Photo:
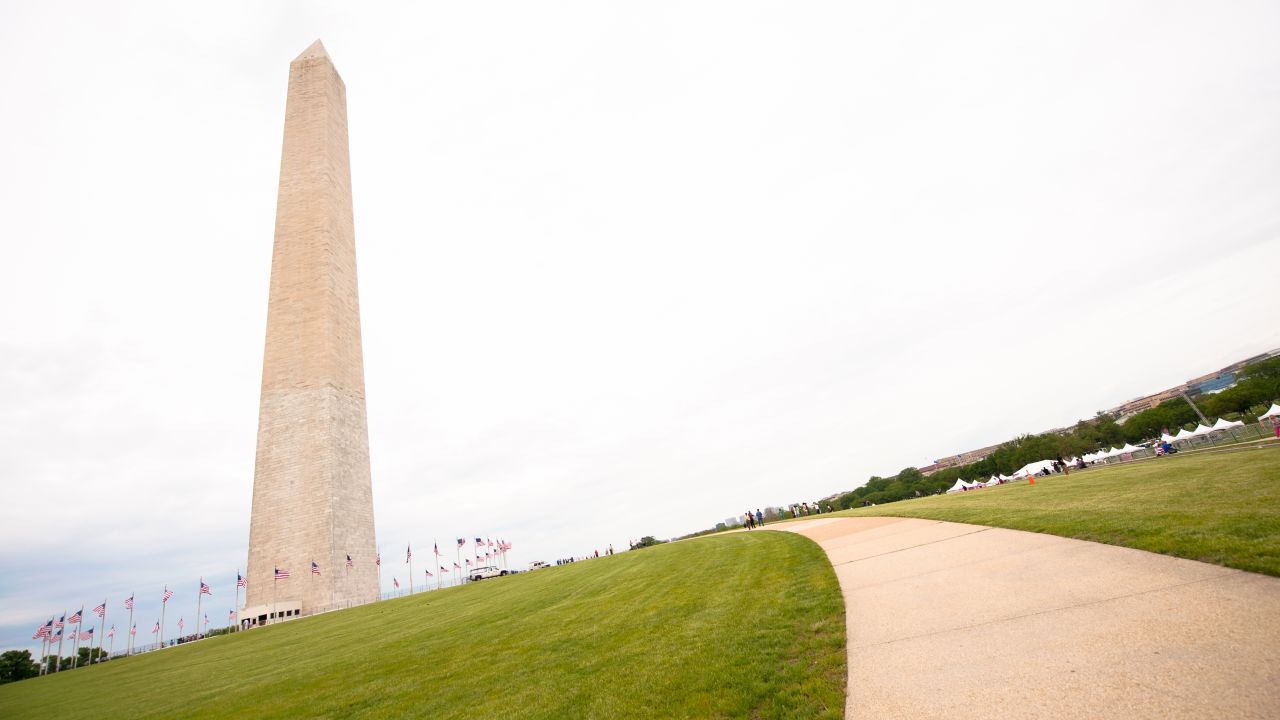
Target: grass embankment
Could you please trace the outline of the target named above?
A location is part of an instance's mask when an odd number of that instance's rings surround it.
[[[816,543],[787,533],[756,533],[671,544],[313,617],[0,687],[0,717],[112,718],[197,717],[468,718],[842,718],[846,665],[843,603],[833,569]]]
[[[1033,486],[1024,482],[956,494],[917,499],[839,512],[842,516],[902,516],[989,525],[1052,534],[1141,549],[1273,575],[1280,576],[1280,447],[1270,447],[1189,455],[1180,455],[1038,479]]]

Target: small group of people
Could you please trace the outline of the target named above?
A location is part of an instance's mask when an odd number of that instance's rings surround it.
[[[806,502],[796,504],[792,504],[789,508],[793,517],[800,517],[815,514],[828,513],[832,512],[832,508],[829,503],[824,509],[820,503],[816,502],[811,505]]]
[[[755,529],[758,526],[764,526],[764,516],[760,509],[756,509],[753,513],[750,509],[744,513],[744,524],[747,530]]]

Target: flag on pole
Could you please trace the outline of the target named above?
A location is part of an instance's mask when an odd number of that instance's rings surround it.
[[[230,610],[228,618],[229,622],[234,621],[235,619],[235,614],[236,614],[234,610]]]
[[[130,629],[128,633],[132,636],[136,636],[136,623],[134,623]]]
[[[182,617],[180,617],[179,622],[178,620],[177,626],[180,632],[184,629],[184,621]]]
[[[110,638],[114,638],[115,632],[114,624],[113,624],[107,633],[106,637]]]
[[[465,558],[465,563],[469,568],[472,564],[472,562],[470,558],[466,559]]]
[[[376,553],[375,560],[375,566],[379,566],[379,568],[381,563],[380,558],[380,552]]]
[[[287,569],[275,568],[274,579],[278,580],[281,579],[289,579],[289,573]]]
[[[134,595],[130,594],[132,595],[124,601],[124,608],[130,610],[134,609]]]
[[[160,625],[158,620],[157,620],[153,628],[152,633],[155,634],[159,633],[160,629]]]
[[[394,588],[399,589],[400,585],[398,581],[399,580],[394,577],[393,578],[393,584]]]
[[[482,539],[476,536],[475,541],[475,545],[477,546],[481,546],[484,544]]]
[[[433,543],[434,554],[439,558],[440,554],[438,547],[438,543]]]
[[[314,559],[311,563],[311,573],[317,576],[321,575],[320,568]]]
[[[237,584],[236,582],[237,587],[243,587],[247,589],[247,579],[238,573],[237,574]]]
[[[92,639],[93,635],[93,628],[87,631],[82,631],[79,635],[79,640],[83,641],[87,641]]]
[[[463,547],[465,544],[465,539],[463,538],[457,538],[457,544],[459,548]]]
[[[202,578],[200,581],[200,594],[207,595],[211,595],[211,589],[209,585],[203,582]]]
[[[162,599],[162,603],[166,603],[173,595],[172,591],[167,590],[167,584],[164,590]]]
[[[82,609],[72,614],[72,615],[67,621],[68,624],[73,624],[82,622],[82,617],[83,607]]]
[[[493,547],[494,545],[492,539],[489,539],[487,545],[489,547]]]
[[[453,565],[454,568],[460,570],[461,570],[461,566],[456,562],[454,562]]]
[[[430,569],[424,569],[425,574],[429,577],[431,577],[434,575],[428,570]]]
[[[406,561],[404,562],[408,563],[411,560],[412,556],[411,548],[412,547],[407,545],[406,557]]]
[[[446,567],[442,566],[440,566],[440,571],[443,573],[447,573],[448,571],[448,569]]]
[[[51,643],[60,642],[64,634],[60,631],[54,635],[51,635],[49,639]]]
[[[209,623],[209,619],[207,613],[206,613],[204,617],[204,623],[206,627],[206,629]]]
[[[106,602],[104,601],[103,603],[97,606],[93,609],[93,613],[97,615],[100,618],[104,618],[106,610]]]
[[[41,624],[32,636],[32,639],[38,639],[49,636],[52,631],[52,625],[53,621],[52,619],[47,623]]]
[[[346,568],[353,568],[353,561],[351,556],[348,552],[346,555]]]
[[[54,626],[54,629],[62,629],[64,626],[66,617],[64,613],[64,616],[59,617]]]

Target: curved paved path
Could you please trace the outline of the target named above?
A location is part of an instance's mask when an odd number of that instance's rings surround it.
[[[849,661],[847,718],[1280,718],[1280,579],[1131,549],[1035,533],[918,519],[870,518],[822,518],[767,527],[809,536],[825,550],[836,571],[846,603]]]

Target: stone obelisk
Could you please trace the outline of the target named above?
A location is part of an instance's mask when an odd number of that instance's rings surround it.
[[[374,601],[379,593],[367,427],[344,84],[319,40],[292,61],[290,68],[269,297],[247,571],[246,606],[301,604],[303,614],[327,607]],[[273,583],[274,568],[288,569],[290,578]],[[312,561],[318,564],[320,575],[311,572]]]

